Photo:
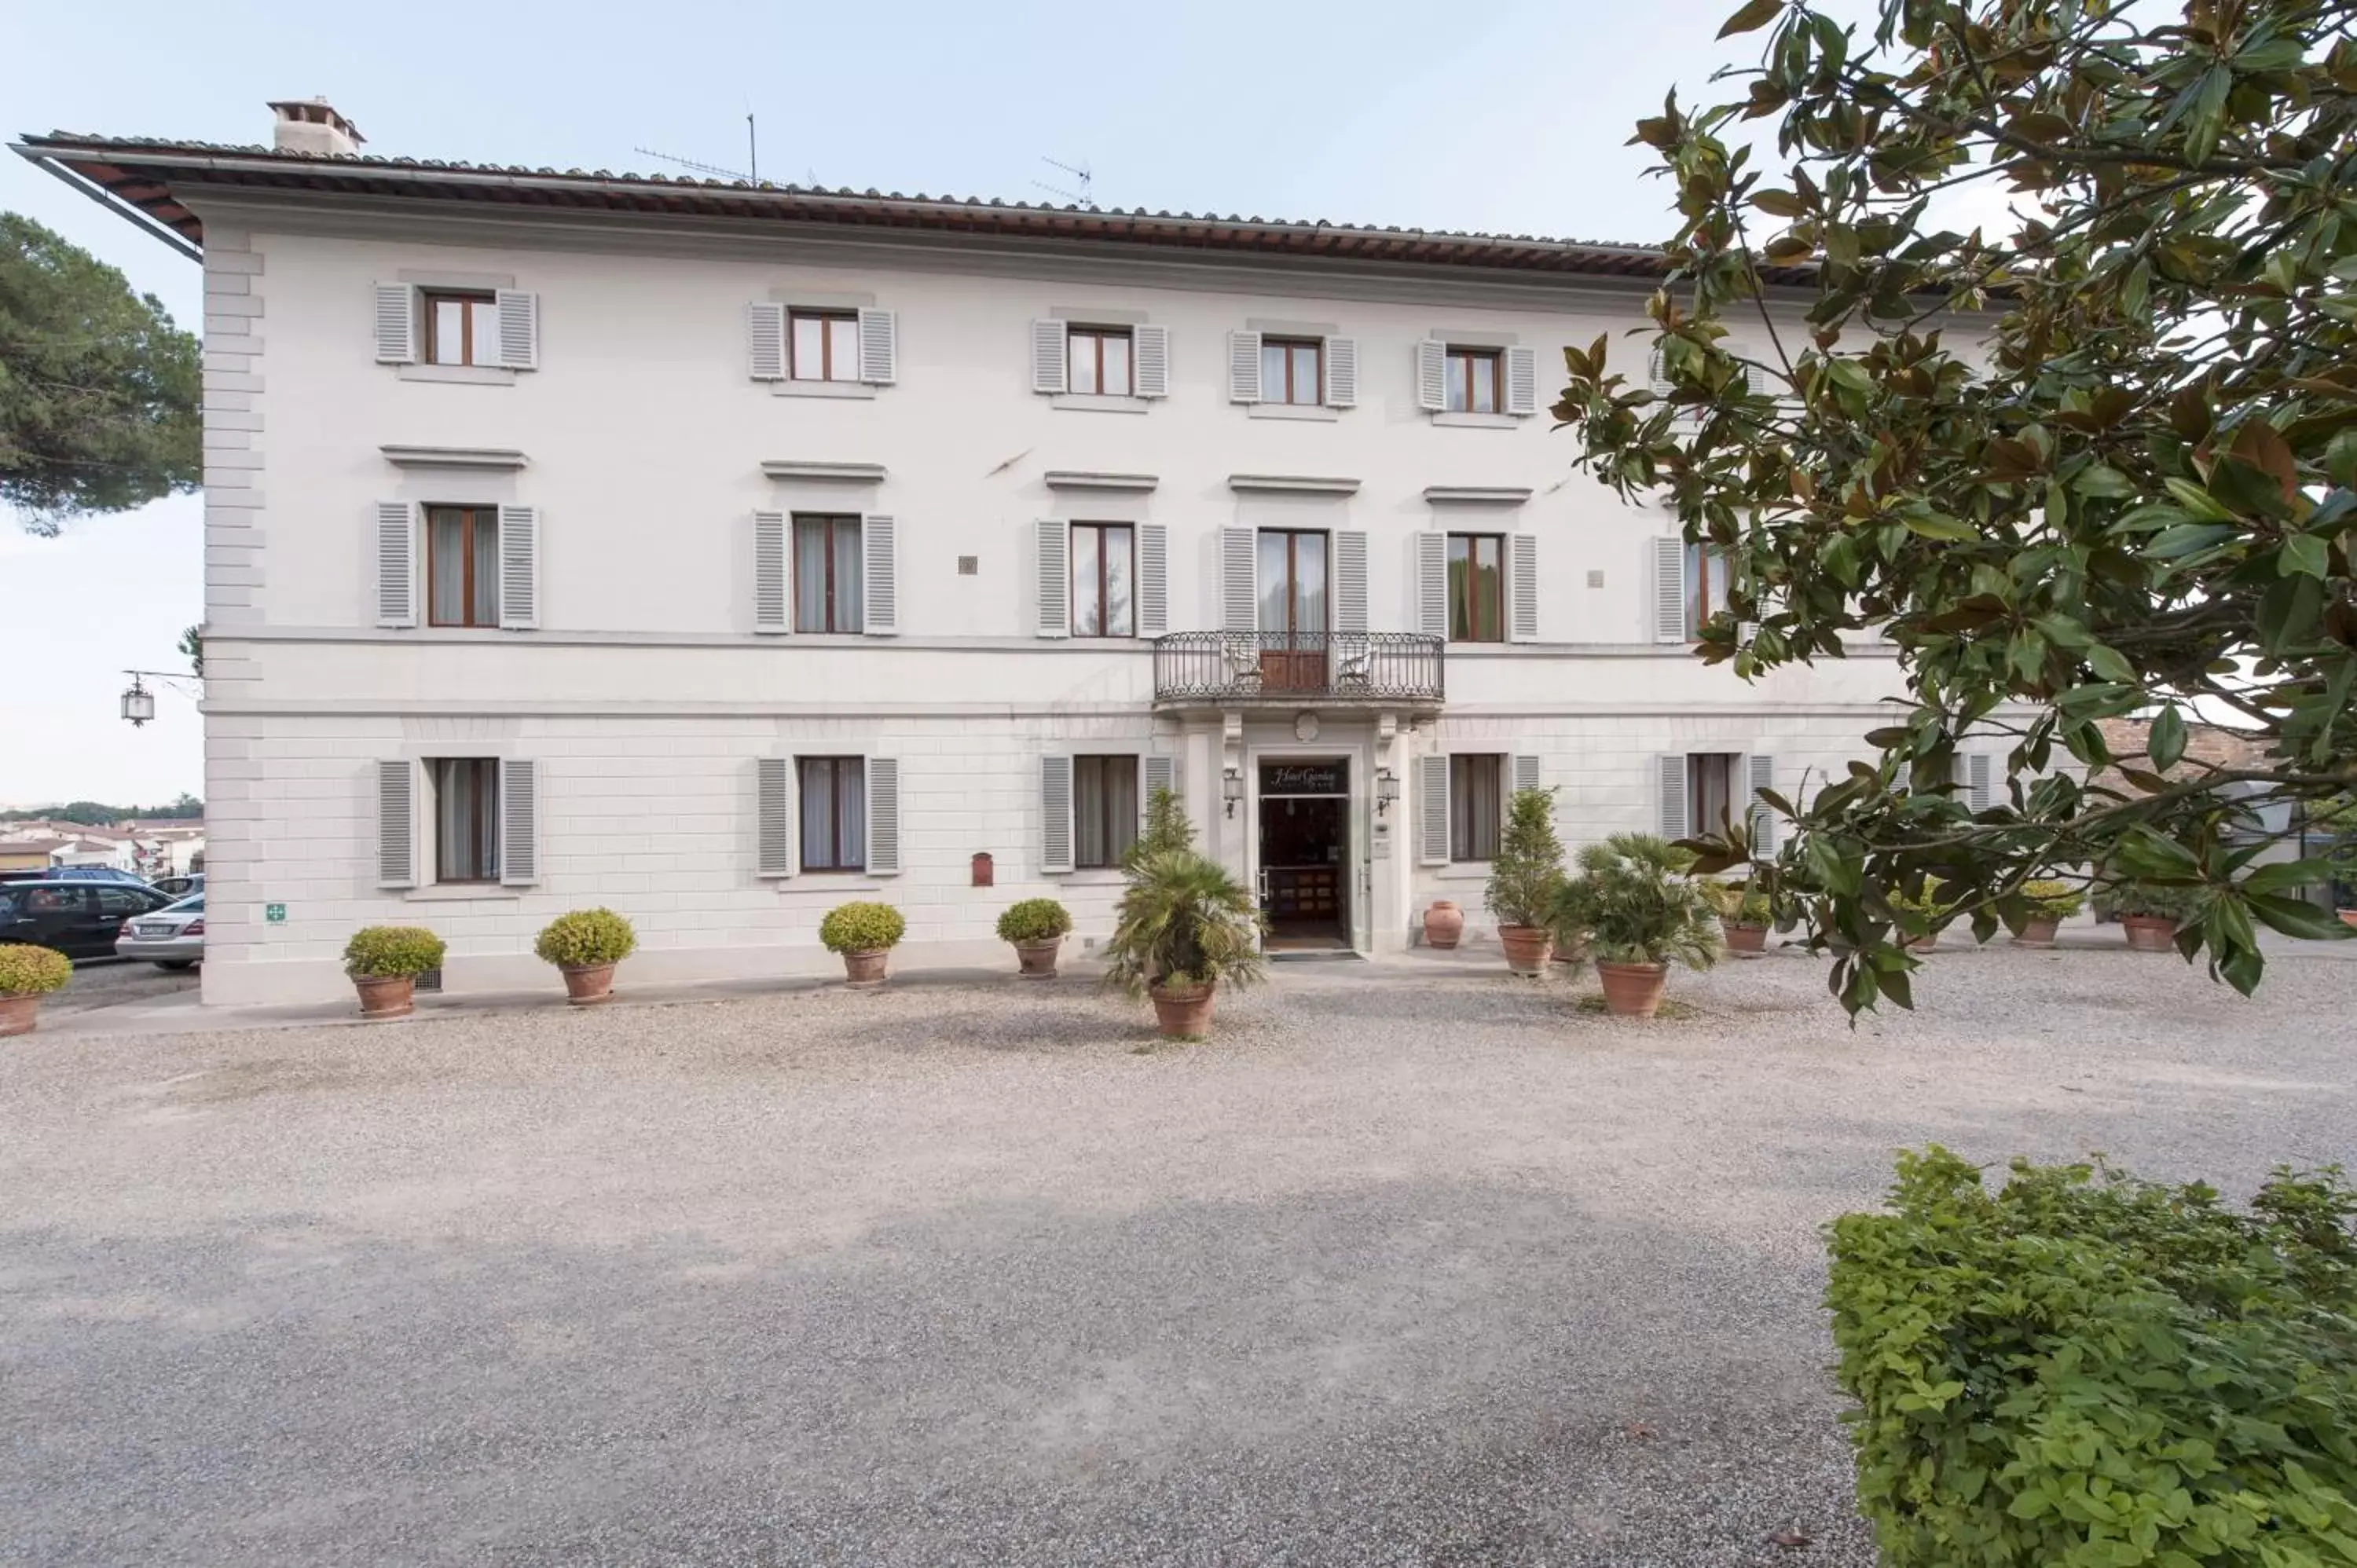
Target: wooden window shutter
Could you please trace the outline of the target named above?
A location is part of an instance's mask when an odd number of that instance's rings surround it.
[[[1687,758],[1684,754],[1666,754],[1656,757],[1657,829],[1661,837],[1673,842],[1688,836]]]
[[[375,361],[389,364],[414,363],[417,310],[414,290],[410,285],[379,283],[374,285]]]
[[[1674,644],[1684,641],[1685,590],[1684,576],[1685,552],[1683,540],[1676,537],[1657,537],[1652,540],[1652,640]]]
[[[1146,521],[1136,526],[1136,623],[1139,637],[1157,639],[1168,632],[1168,525]]]
[[[867,635],[896,635],[899,629],[897,613],[897,524],[890,515],[868,514],[864,517],[862,529],[865,566],[863,628]]]
[[[526,291],[499,290],[495,295],[499,341],[499,365],[517,371],[538,370],[540,350],[537,295]]]
[[[872,308],[861,308],[858,313],[861,381],[871,385],[888,385],[897,381],[897,321],[893,312]]]
[[[1776,821],[1773,810],[1759,799],[1760,792],[1774,789],[1774,757],[1769,754],[1754,753],[1745,758],[1746,782],[1749,803],[1747,823],[1754,856],[1764,856],[1774,854]]]
[[[1139,325],[1133,328],[1134,390],[1136,396],[1146,399],[1158,399],[1168,396],[1169,357],[1169,333],[1167,326]]]
[[[1539,639],[1538,605],[1537,536],[1528,533],[1510,535],[1512,556],[1507,589],[1510,598],[1508,633],[1514,642],[1536,642]]]
[[[1060,394],[1068,389],[1068,337],[1066,324],[1060,320],[1035,319],[1031,325],[1031,368],[1033,390],[1038,393]]]
[[[1419,407],[1428,412],[1440,412],[1446,409],[1446,376],[1447,345],[1439,340],[1426,338],[1415,344],[1417,395]]]
[[[1041,757],[1040,798],[1042,816],[1041,870],[1046,873],[1070,872],[1073,869],[1074,853],[1073,795],[1073,760],[1069,755],[1048,754]]]
[[[1230,359],[1229,365],[1230,402],[1253,404],[1262,400],[1261,371],[1262,333],[1248,331],[1232,331],[1229,336]]]
[[[793,758],[771,757],[756,759],[756,876],[771,878],[791,876],[796,871],[798,840],[793,806]]]
[[[1994,759],[1989,753],[1978,752],[1966,755],[1964,758],[1965,790],[1968,807],[1975,814],[1989,810],[1994,804],[1993,765]]]
[[[1448,544],[1446,533],[1422,531],[1415,535],[1418,629],[1425,635],[1446,639],[1449,631],[1448,593]]]
[[[1178,758],[1168,756],[1147,756],[1142,759],[1141,791],[1139,805],[1141,824],[1146,821],[1153,800],[1158,792],[1168,790],[1175,797],[1178,792]]]
[[[500,762],[500,865],[501,884],[509,886],[531,886],[538,882],[539,820],[536,761],[510,758]]]
[[[377,765],[378,858],[377,886],[388,888],[408,888],[415,886],[415,763],[406,759],[381,760]]]
[[[1530,347],[1510,347],[1504,350],[1505,412],[1512,415],[1534,415],[1538,411],[1536,349]]]
[[[791,631],[791,553],[787,514],[780,511],[755,511],[754,516],[754,628],[757,633],[783,634]]]
[[[504,629],[535,629],[538,626],[538,576],[540,541],[536,507],[503,505],[500,509],[499,554],[500,558],[500,624]]]
[[[1339,633],[1365,634],[1369,629],[1368,533],[1362,531],[1339,531],[1333,535],[1334,570],[1333,629]]]
[[[1429,755],[1416,757],[1418,859],[1424,865],[1448,864],[1450,854],[1450,758],[1445,755]]]
[[[1222,628],[1225,631],[1249,633],[1258,630],[1257,531],[1249,527],[1224,527],[1222,531]]]
[[[1510,757],[1510,789],[1514,793],[1541,789],[1541,757],[1534,754],[1515,754]]]
[[[1329,336],[1324,342],[1325,381],[1325,402],[1331,408],[1351,408],[1356,404],[1357,343],[1354,338]]]
[[[866,758],[864,770],[866,794],[866,871],[872,875],[898,875],[902,871],[901,844],[900,772],[899,758],[871,756]]]
[[[757,302],[748,306],[748,372],[751,380],[770,381],[783,381],[788,373],[786,347],[787,306],[779,303]]]
[[[376,507],[377,605],[376,623],[382,628],[413,628],[418,623],[416,584],[418,559],[415,507],[405,501],[382,501]]]
[[[1038,596],[1037,635],[1045,638],[1065,638],[1070,636],[1071,620],[1071,604],[1070,524],[1062,519],[1041,519],[1037,521]]]

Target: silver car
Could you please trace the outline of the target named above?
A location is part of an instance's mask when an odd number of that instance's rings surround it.
[[[165,970],[185,970],[202,961],[204,930],[204,896],[200,893],[123,922],[113,949],[118,958],[153,961]]]

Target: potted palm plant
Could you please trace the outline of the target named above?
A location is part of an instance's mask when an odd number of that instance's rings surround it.
[[[540,933],[535,945],[536,956],[561,968],[570,1004],[583,1005],[601,1004],[611,998],[614,970],[635,948],[635,932],[629,920],[610,909],[597,908],[569,912],[556,918]]]
[[[856,987],[880,986],[887,981],[888,952],[905,935],[905,918],[890,905],[870,901],[851,901],[836,907],[823,918],[819,932],[823,945],[844,958],[847,984]]]
[[[1739,957],[1763,956],[1767,933],[1773,920],[1772,902],[1767,893],[1749,881],[1738,882],[1717,878],[1697,879],[1697,888],[1718,917],[1727,951]]]
[[[1152,999],[1161,1034],[1172,1037],[1199,1038],[1208,1030],[1217,985],[1244,986],[1262,977],[1265,963],[1258,947],[1262,919],[1249,893],[1221,865],[1190,849],[1175,847],[1132,858],[1127,866],[1128,885],[1118,908],[1116,928],[1105,946],[1106,983]]]
[[[2198,893],[2190,886],[2129,879],[2115,883],[2108,890],[2108,906],[2120,921],[2128,948],[2136,951],[2165,952],[2172,950],[2179,925],[2192,912]]]
[[[446,943],[431,930],[414,927],[380,926],[360,929],[349,940],[343,956],[347,972],[354,982],[363,1017],[378,1021],[409,1015],[414,1010],[414,989],[416,977],[439,969],[445,961]]]
[[[1511,972],[1527,977],[1544,972],[1551,940],[1551,912],[1564,880],[1563,847],[1553,822],[1553,791],[1534,789],[1513,792],[1485,894]]]
[[[1652,1018],[1660,1006],[1671,961],[1701,971],[1714,965],[1721,950],[1717,916],[1699,890],[1684,874],[1692,862],[1691,854],[1651,834],[1618,834],[1580,851],[1578,874],[1557,889],[1553,909],[1555,927],[1587,929],[1608,1010],[1615,1015]]]
[[[996,923],[997,937],[1014,946],[1018,956],[1018,972],[1024,978],[1055,978],[1061,941],[1072,928],[1071,917],[1060,903],[1051,898],[1040,897],[1018,901],[1003,911]]]
[[[0,1037],[31,1033],[37,1026],[40,998],[65,986],[72,977],[71,961],[54,950],[32,944],[0,944]]]
[[[2052,878],[2035,878],[2023,883],[2020,891],[2029,913],[2020,932],[2012,939],[2015,945],[2036,949],[2052,949],[2060,923],[2078,914],[2084,906],[2084,895],[2066,882]]]

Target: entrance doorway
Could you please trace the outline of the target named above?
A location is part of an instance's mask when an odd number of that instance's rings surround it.
[[[1347,758],[1303,761],[1264,761],[1259,764],[1259,874],[1261,909],[1268,923],[1269,949],[1344,949],[1350,945],[1349,794]]]

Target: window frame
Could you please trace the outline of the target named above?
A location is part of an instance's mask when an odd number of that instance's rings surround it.
[[[786,335],[787,381],[796,382],[840,384],[859,382],[861,375],[858,311],[855,309],[789,306],[787,309]],[[802,375],[796,325],[805,320],[820,323],[820,373],[814,376]],[[838,322],[849,323],[850,360],[846,373],[837,375],[834,351],[835,335],[832,325]]]
[[[1457,564],[1453,552],[1459,541],[1467,545],[1466,569],[1461,575],[1464,588],[1461,599],[1455,584],[1448,585],[1449,618],[1448,641],[1480,644],[1505,643],[1506,572],[1505,534],[1453,531],[1446,535],[1444,550],[1444,571],[1453,570]],[[1474,586],[1479,564],[1475,548],[1485,543],[1494,548],[1495,555],[1492,564],[1495,593],[1489,628],[1491,635],[1485,635]],[[1457,616],[1462,609],[1469,635],[1459,637],[1457,631]]]
[[[1265,527],[1255,530],[1254,544],[1256,563],[1262,541],[1274,534],[1286,540],[1286,625],[1281,628],[1258,628],[1260,636],[1284,636],[1289,647],[1293,639],[1307,637],[1324,637],[1329,634],[1335,612],[1333,532],[1327,529],[1313,528]],[[1321,540],[1321,595],[1324,600],[1327,624],[1307,628],[1294,623],[1300,606],[1302,575],[1299,564],[1299,542],[1304,536],[1314,536]],[[1266,585],[1264,580],[1258,586],[1259,596],[1265,599]]]
[[[1731,587],[1731,565],[1725,552],[1713,544],[1691,542],[1685,544],[1683,561],[1684,582],[1684,640],[1690,643],[1701,641],[1701,630],[1711,616],[1728,607]],[[1712,589],[1714,575],[1717,582],[1716,604]]]
[[[1136,396],[1136,348],[1135,328],[1125,326],[1072,323],[1066,326],[1066,387],[1074,395],[1132,398]],[[1127,348],[1124,387],[1116,392],[1105,386],[1104,342],[1114,338],[1124,342]],[[1092,386],[1085,392],[1079,390],[1074,370],[1086,340],[1092,374]]]
[[[1444,381],[1443,412],[1456,413],[1499,414],[1504,413],[1504,353],[1502,349],[1451,344],[1444,347]],[[1474,396],[1475,366],[1486,366],[1491,395],[1491,407],[1478,407]],[[1462,393],[1461,406],[1451,402],[1452,395]]]
[[[425,758],[425,770],[430,796],[426,819],[433,839],[434,886],[493,886],[501,882],[500,828],[501,764],[497,757],[455,756]],[[477,836],[470,874],[455,874],[447,869],[456,864],[452,836],[443,832],[447,800],[457,770],[463,768],[472,776],[479,797],[469,822]]]
[[[427,503],[423,506],[422,541],[425,558],[425,623],[428,627],[458,629],[497,629],[501,624],[498,560],[500,507],[470,503]],[[462,599],[466,619],[453,620],[439,618],[435,541],[436,517],[457,512],[461,518]],[[486,619],[477,619],[478,597],[476,538],[478,526],[487,518],[490,529],[493,568],[491,573],[490,609]]]
[[[795,846],[801,871],[813,875],[857,875],[866,873],[868,827],[866,818],[866,761],[865,755],[829,755],[795,756]],[[809,843],[807,816],[813,791],[810,783],[810,768],[823,763],[832,769],[830,785],[833,819],[828,863],[813,864],[806,852]],[[846,781],[850,791],[858,798],[862,832],[857,859],[846,861],[845,799]],[[852,765],[856,772],[846,775],[845,765]]]
[[[845,629],[839,609],[835,575],[837,529],[848,523],[854,536],[854,549],[864,556],[866,542],[863,513],[796,512],[789,515],[789,524],[794,630],[797,634],[822,635],[857,635],[865,631],[865,573],[863,565],[857,628]],[[826,546],[822,553],[825,566],[823,597],[826,625],[805,626],[802,617],[802,587],[801,577],[802,553],[800,540],[805,524],[823,524],[826,530]]]
[[[501,369],[498,350],[498,291],[448,287],[420,287],[418,294],[422,320],[420,365],[433,366]],[[439,337],[436,322],[436,306],[443,303],[460,303],[460,359],[445,360],[436,358]],[[489,306],[492,316],[490,358],[479,357],[475,331],[476,306]]]
[[[1737,821],[1743,803],[1742,755],[1736,752],[1686,753],[1687,830],[1689,837],[1716,832],[1719,823],[1705,808],[1706,797],[1712,792],[1706,787],[1708,775],[1714,771],[1720,773],[1724,811],[1730,822]]]
[[[1511,769],[1506,755],[1494,753],[1449,753],[1449,860],[1451,864],[1488,864],[1495,859],[1501,837],[1505,806],[1505,784]],[[1478,822],[1472,814],[1477,802],[1486,796],[1491,805],[1487,824]],[[1488,854],[1475,853],[1483,846],[1478,843],[1482,826],[1487,825]],[[1477,776],[1486,768],[1486,788]]]
[[[1076,521],[1070,523],[1067,551],[1072,580],[1070,592],[1070,633],[1076,638],[1135,639],[1137,621],[1136,589],[1136,523],[1109,521]],[[1111,628],[1109,585],[1110,570],[1105,534],[1117,529],[1127,536],[1130,629],[1116,631]],[[1077,576],[1082,555],[1077,536],[1084,530],[1098,534],[1096,552],[1097,569],[1094,591],[1100,629],[1092,632],[1082,630],[1082,585]]]
[[[1117,869],[1136,838],[1141,810],[1142,766],[1135,753],[1079,754],[1072,757],[1072,863],[1074,871]],[[1099,802],[1097,829],[1105,852],[1103,859],[1087,858],[1082,846],[1088,840],[1083,829],[1083,800],[1092,789],[1083,779],[1093,776]],[[1122,765],[1127,771],[1128,799],[1125,815],[1106,779],[1108,765]]]
[[[1261,402],[1282,406],[1322,407],[1325,394],[1325,343],[1322,338],[1266,334],[1262,335],[1262,371]],[[1294,371],[1296,350],[1308,349],[1311,356],[1311,384],[1307,397],[1296,395]],[[1268,381],[1266,353],[1272,348],[1284,349],[1284,373],[1282,386],[1273,392]]]

